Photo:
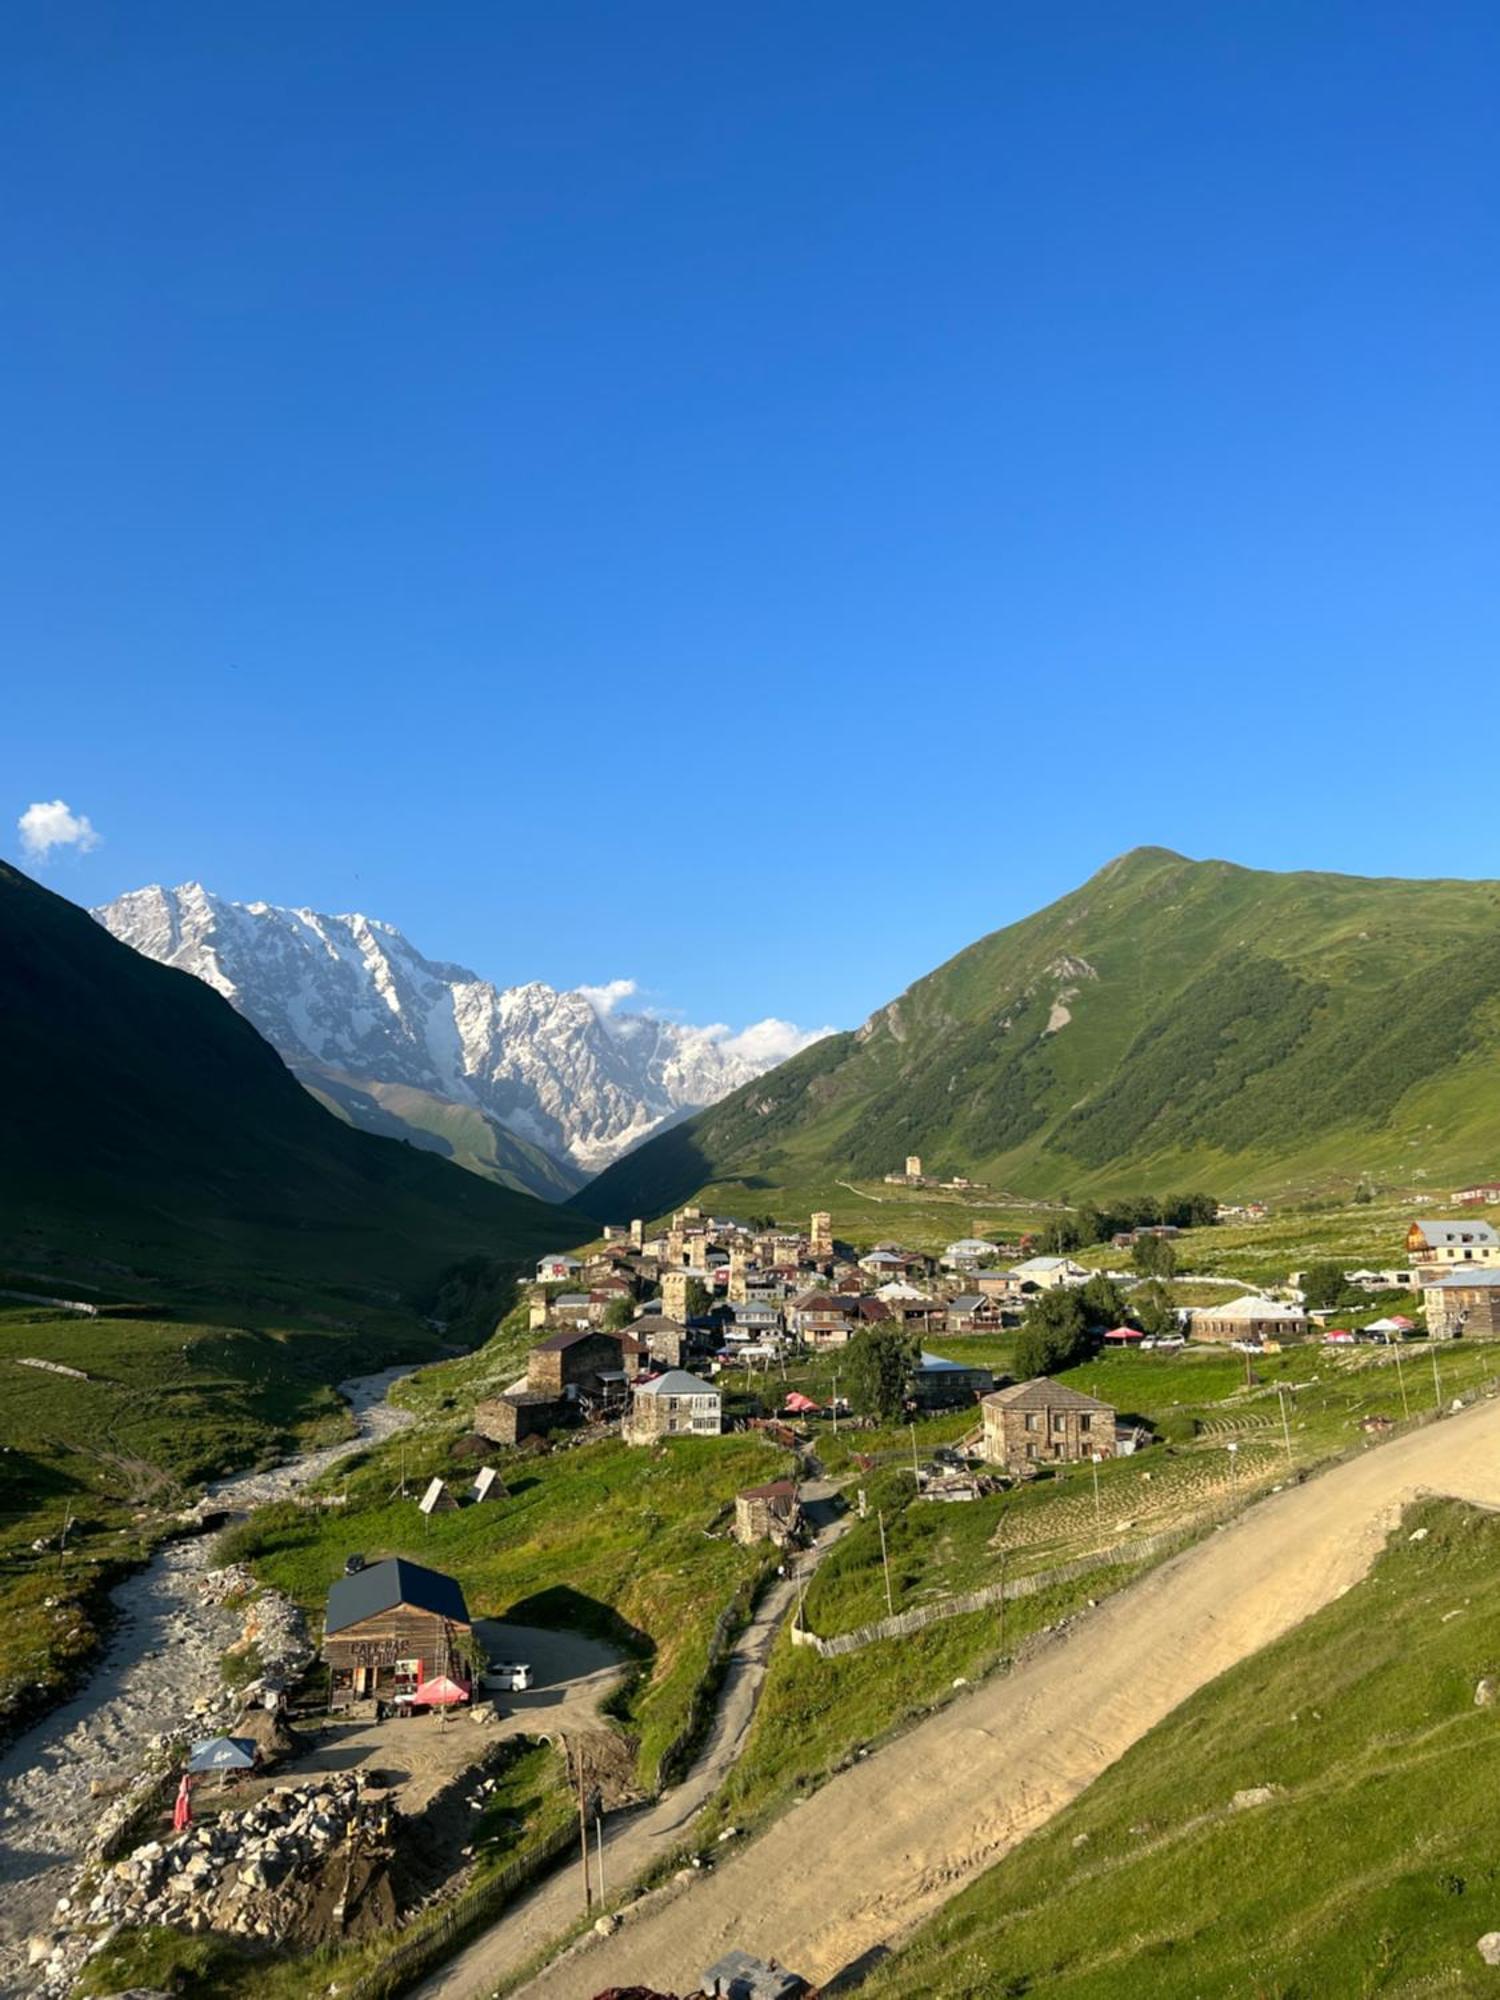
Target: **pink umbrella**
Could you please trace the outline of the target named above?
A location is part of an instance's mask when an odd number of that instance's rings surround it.
[[[470,1697],[469,1689],[447,1676],[437,1676],[421,1683],[414,1692],[413,1701],[419,1705],[448,1706],[466,1702]]]
[[[177,1794],[173,1814],[173,1830],[179,1832],[192,1825],[192,1814],[190,1794],[190,1781],[188,1775],[184,1772]]]

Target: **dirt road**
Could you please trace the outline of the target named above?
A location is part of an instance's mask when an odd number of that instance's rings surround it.
[[[732,1647],[707,1741],[686,1778],[645,1809],[609,1819],[604,1827],[606,1884],[622,1885],[638,1878],[644,1870],[677,1845],[688,1825],[731,1769],[747,1734],[775,1636],[808,1572],[850,1523],[828,1512],[833,1488],[824,1482],[804,1484],[801,1495],[813,1518],[824,1520],[818,1544],[795,1574],[772,1584],[763,1594],[752,1619]],[[475,2000],[518,1972],[576,1923],[581,1913],[576,1871],[570,1866],[555,1872],[509,1909],[498,1924],[414,1990],[413,2000]]]
[[[1194,1691],[1339,1596],[1365,1574],[1405,1504],[1425,1491],[1500,1506],[1500,1402],[1491,1401],[1366,1453],[1304,1485],[1273,1496],[1100,1607],[1006,1678],[994,1680],[839,1777],[734,1858],[644,1910],[610,1939],[591,1939],[521,1989],[529,2000],[588,2000],[605,1987],[640,1984],[690,1991],[702,1970],[733,1944],[780,1960],[818,1985],[889,1946],[1083,1790],[1098,1774]]]

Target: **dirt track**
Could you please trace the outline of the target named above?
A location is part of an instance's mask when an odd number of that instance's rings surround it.
[[[1406,1503],[1425,1491],[1500,1506],[1500,1402],[1492,1401],[1387,1444],[1256,1506],[1226,1529],[1172,1560],[1102,1606],[1008,1677],[991,1682],[837,1778],[729,1862],[644,1911],[610,1939],[592,1939],[522,1988],[528,2000],[587,2000],[607,1986],[637,1983],[690,1991],[702,1969],[734,1944],[776,1958],[819,1984],[892,1944],[1066,1803],[1195,1690],[1336,1598],[1364,1575]]]
[[[605,1824],[606,1882],[628,1883],[680,1844],[689,1824],[732,1768],[748,1732],[777,1633],[794,1601],[801,1582],[850,1523],[827,1517],[816,1548],[801,1558],[794,1574],[769,1586],[731,1651],[707,1740],[686,1777],[643,1811],[611,1817]],[[535,1960],[571,1928],[580,1915],[576,1870],[570,1865],[551,1873],[507,1911],[504,1918],[416,1988],[412,2000],[475,2000]],[[803,1498],[825,1506],[833,1490],[825,1481],[804,1484]]]

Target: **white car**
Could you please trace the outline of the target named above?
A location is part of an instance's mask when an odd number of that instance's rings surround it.
[[[533,1685],[533,1668],[525,1663],[491,1661],[487,1666],[481,1678],[486,1689],[515,1692],[529,1690]]]

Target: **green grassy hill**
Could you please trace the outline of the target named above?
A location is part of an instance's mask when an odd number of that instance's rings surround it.
[[[910,988],[857,1032],[832,1037],[616,1163],[574,1199],[580,1211],[602,1219],[659,1212],[708,1187],[717,1201],[763,1210],[781,1190],[802,1195],[843,1177],[871,1180],[919,1152],[929,1172],[960,1173],[1030,1195],[1206,1185],[1224,1197],[1376,1179],[1406,1183],[1494,1171],[1500,1155],[1500,883],[1380,880],[1310,873],[1272,874],[1149,848],[1128,853],[1048,909],[983,939]]]
[[[1481,1961],[1475,1941],[1500,1925],[1500,1885],[1493,1857],[1493,1806],[1500,1756],[1493,1709],[1475,1704],[1475,1688],[1500,1656],[1500,1522],[1458,1503],[1427,1501],[1410,1511],[1368,1578],[1286,1637],[1205,1687],[1111,1767],[1081,1797],[934,1917],[863,1990],[874,2000],[993,2000],[993,1996],[1046,1994],[1049,2000],[1314,2000],[1314,1996],[1492,1994],[1499,1976]],[[1236,1812],[1235,1794],[1268,1786],[1267,1803]]]
[[[315,1103],[256,1032],[212,990],[117,943],[88,914],[0,864],[0,1095],[6,1135],[0,1154],[0,1261],[79,1276],[113,1267],[133,1280],[167,1278],[240,1293],[302,1281],[358,1287],[369,1295],[425,1296],[444,1267],[470,1255],[521,1261],[579,1236],[577,1222],[547,1204],[495,1187],[425,1151],[353,1130]]]

